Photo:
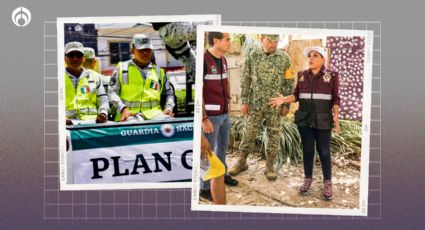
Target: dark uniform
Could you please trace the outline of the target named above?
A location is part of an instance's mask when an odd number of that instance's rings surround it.
[[[333,126],[333,120],[332,109],[334,105],[340,105],[339,88],[339,76],[337,72],[327,70],[323,67],[316,76],[309,70],[299,72],[296,87],[293,94],[299,103],[299,108],[295,113],[295,122],[297,125],[301,136],[303,152],[305,178],[312,178],[314,150],[315,142],[317,151],[321,161],[324,180],[331,180],[331,165],[330,144],[331,130]]]

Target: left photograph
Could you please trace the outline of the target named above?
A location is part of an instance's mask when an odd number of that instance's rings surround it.
[[[57,18],[58,70],[58,83],[58,95],[60,171],[60,190],[166,188],[182,188],[191,186],[193,141],[193,126],[195,87],[196,32],[199,25],[220,25],[221,15],[182,15],[176,16]]]

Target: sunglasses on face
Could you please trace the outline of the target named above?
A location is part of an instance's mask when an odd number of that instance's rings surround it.
[[[79,52],[72,52],[67,54],[66,53],[66,57],[70,58],[74,58],[74,57],[78,58],[82,58],[83,56],[83,54]]]

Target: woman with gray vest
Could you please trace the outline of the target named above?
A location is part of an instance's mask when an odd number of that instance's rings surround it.
[[[302,142],[305,179],[299,190],[300,194],[307,194],[312,183],[313,163],[315,150],[314,149],[315,145],[320,158],[324,180],[324,186],[323,199],[330,200],[333,198],[332,193],[332,182],[331,177],[332,171],[330,145],[331,130],[338,132],[340,131],[339,120],[340,96],[339,98],[339,77],[337,72],[332,71],[325,69],[325,65],[326,52],[324,48],[316,46],[304,49],[304,54],[308,57],[309,63],[309,69],[298,73],[298,78],[296,87],[292,95],[285,97],[281,95],[269,100],[269,105],[276,107],[284,103],[299,101],[299,108],[295,113],[295,122],[298,127]]]

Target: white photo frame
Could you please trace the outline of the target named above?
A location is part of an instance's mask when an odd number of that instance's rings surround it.
[[[196,92],[198,92],[195,99],[194,142],[192,188],[192,210],[203,211],[245,212],[268,213],[303,214],[328,215],[367,216],[368,200],[369,166],[370,131],[371,111],[372,80],[373,40],[373,31],[359,30],[319,29],[256,27],[234,26],[198,26],[197,43],[196,86]],[[364,59],[363,82],[362,119],[361,169],[360,173],[359,208],[353,209],[317,208],[303,208],[260,206],[234,205],[225,205],[203,204],[199,204],[200,170],[200,143],[201,135],[202,111],[201,107],[202,97],[203,81],[203,58],[205,35],[207,31],[213,31],[234,34],[281,34],[290,35],[315,36],[319,35],[330,36],[359,36],[364,37],[365,45]]]
[[[126,23],[137,23],[160,22],[195,22],[212,21],[214,26],[221,24],[221,15],[165,15],[163,16],[152,16],[108,17],[86,17],[64,18],[57,18],[57,44],[58,82],[58,131],[59,135],[60,183],[60,190],[101,190],[124,189],[149,189],[172,188],[187,188],[191,187],[191,182],[164,182],[158,183],[146,182],[118,183],[104,183],[76,184],[68,182],[68,173],[69,163],[67,157],[66,144],[67,132],[65,124],[65,114],[64,77],[63,79],[65,69],[64,58],[64,43],[65,39],[64,28],[65,24],[70,23],[90,24]]]

